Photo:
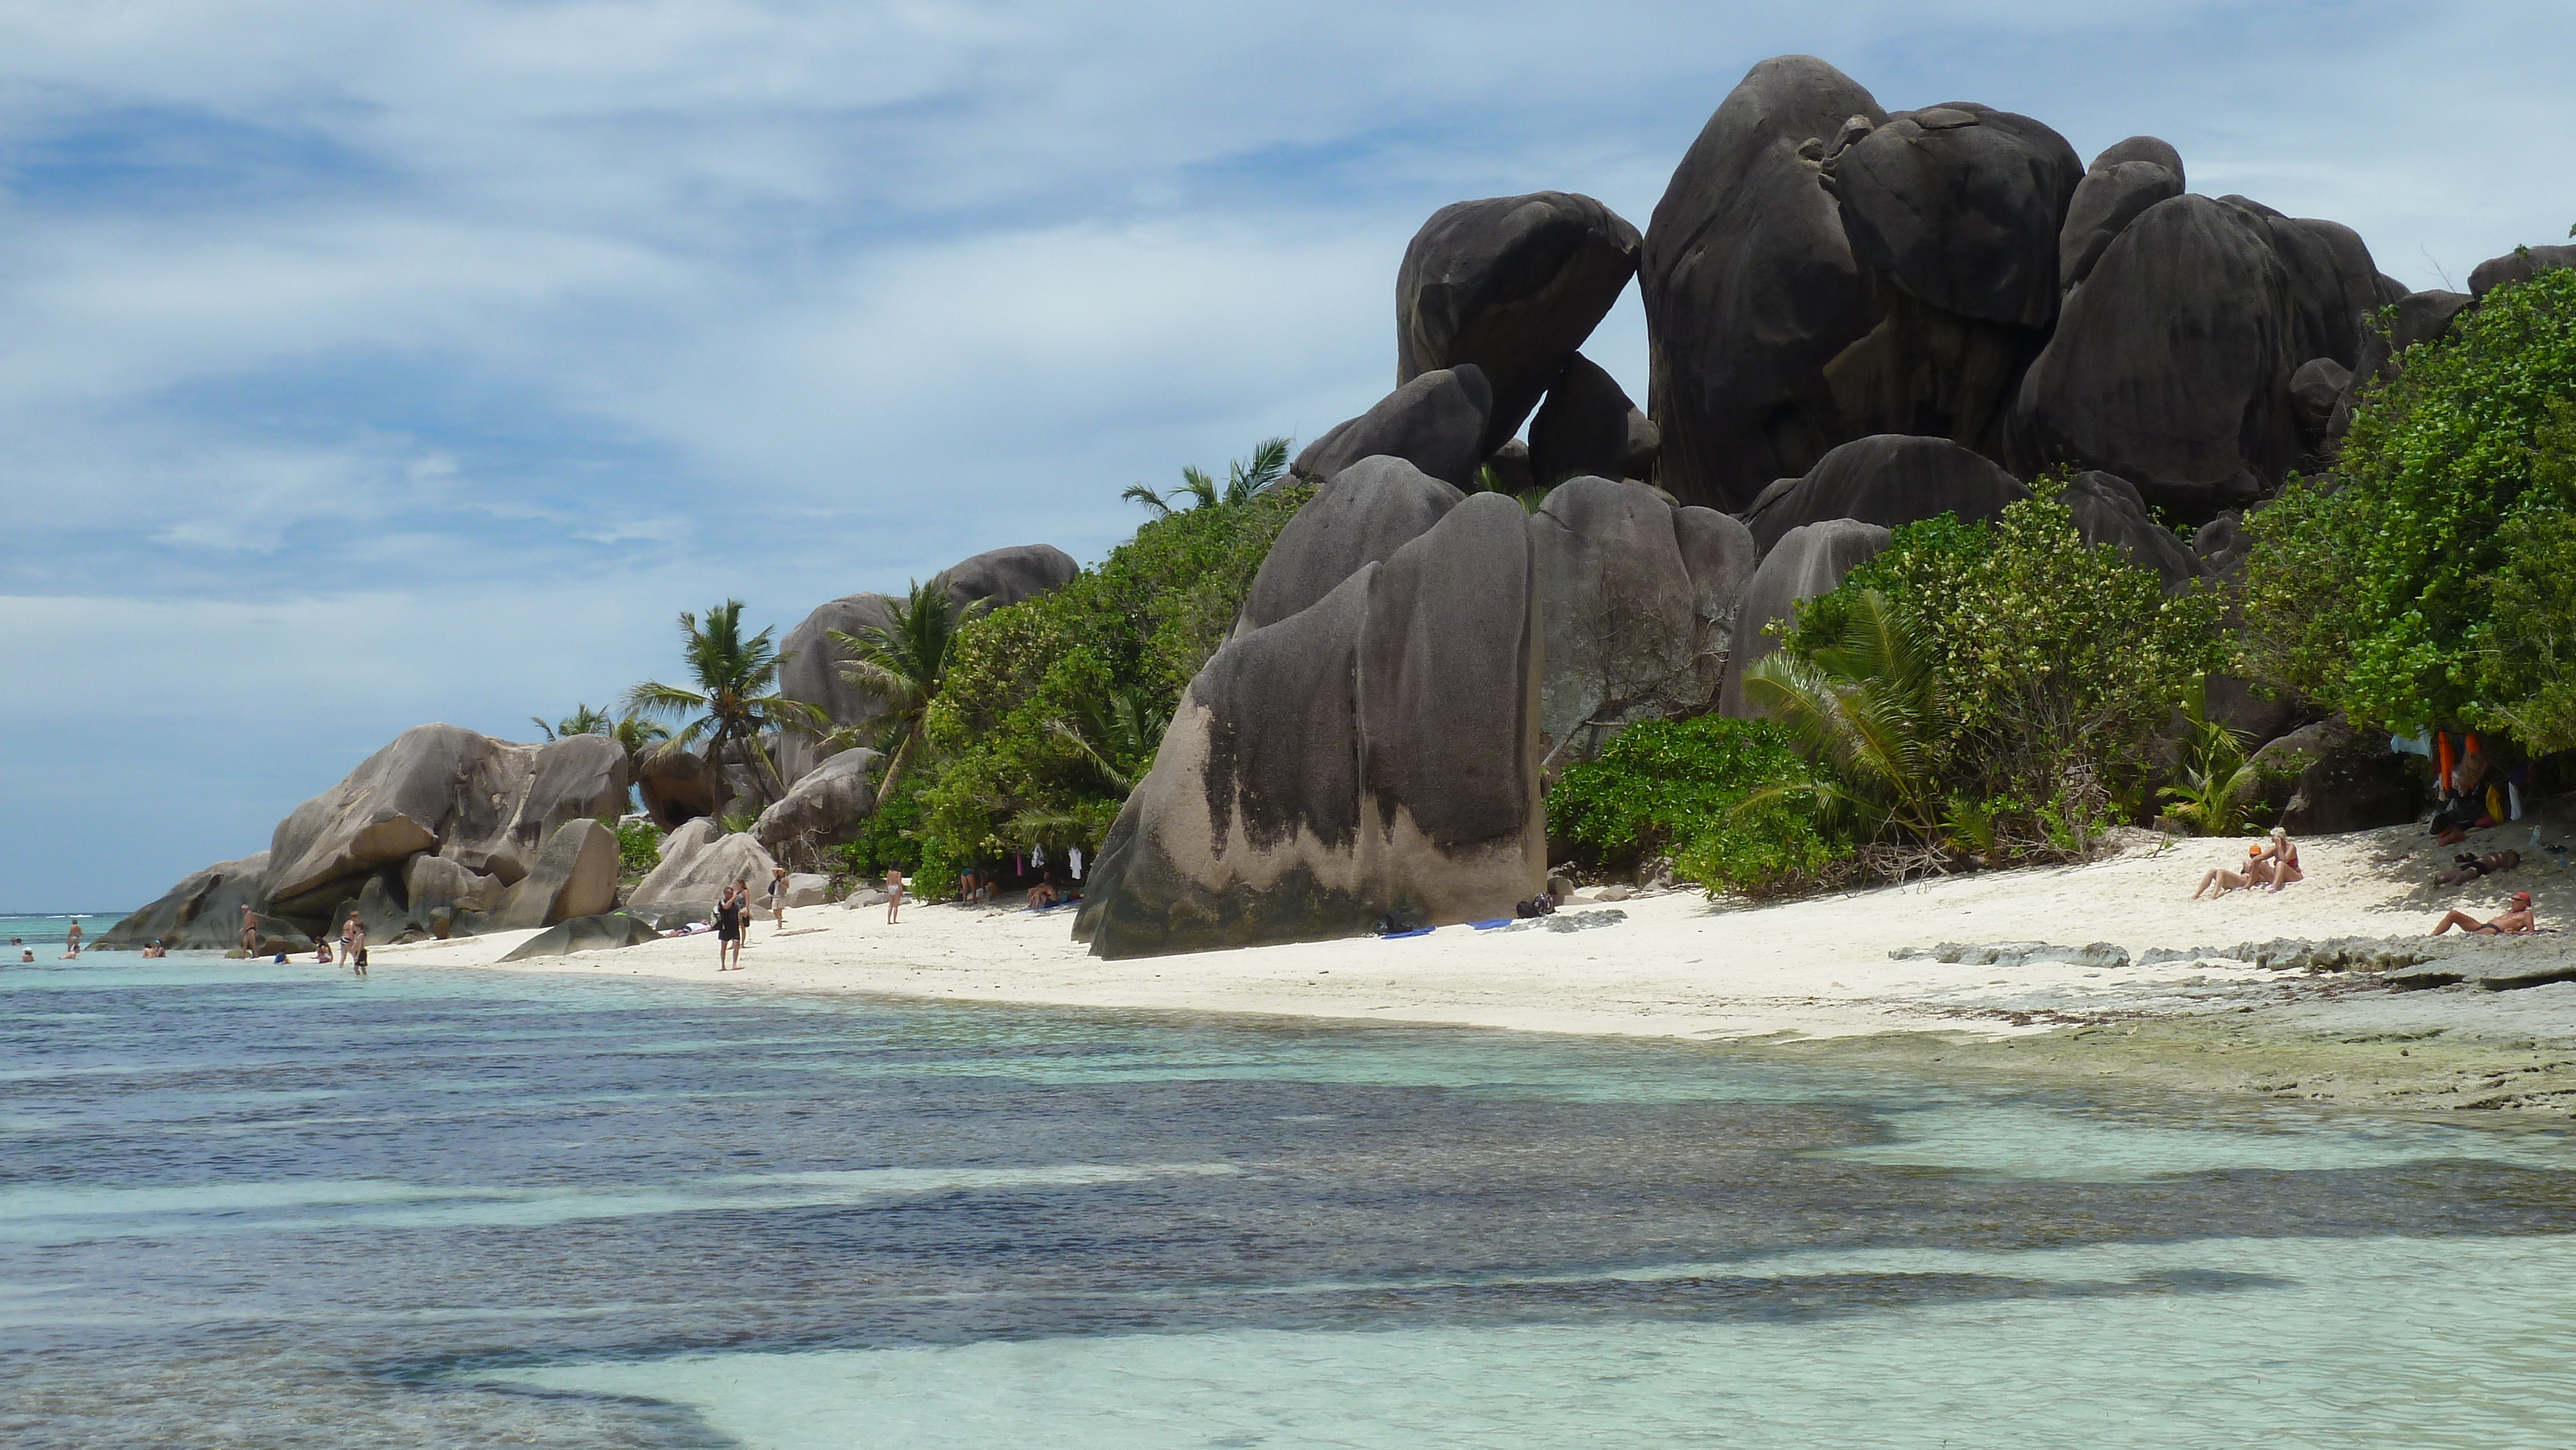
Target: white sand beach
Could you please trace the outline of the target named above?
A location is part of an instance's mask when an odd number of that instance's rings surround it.
[[[2412,1041],[2444,1034],[2470,1061],[2425,1049],[2406,1053],[2404,1077],[2419,1080],[2433,1061],[2483,1079],[2500,1045],[2576,1041],[2576,983],[2517,992],[2389,992],[2351,974],[2309,975],[2212,960],[2107,968],[2040,960],[2010,967],[1891,958],[1892,951],[1951,942],[2115,943],[2138,957],[2155,948],[2225,948],[2276,938],[2420,935],[2452,904],[2490,914],[2518,888],[2534,892],[2545,925],[2576,893],[2576,880],[2545,859],[2453,892],[2429,884],[2452,854],[2408,827],[2303,842],[2307,878],[2282,892],[2188,899],[2205,869],[2243,859],[2243,841],[2134,838],[2119,856],[2079,866],[1985,873],[1762,907],[1713,904],[1694,890],[1565,909],[1582,930],[1445,928],[1410,940],[1357,939],[1108,962],[1069,939],[1070,913],[911,903],[892,926],[881,908],[810,907],[791,912],[785,934],[759,924],[738,973],[716,974],[716,943],[708,936],[500,965],[532,932],[379,949],[378,971],[435,966],[693,978],[721,990],[832,991],[969,1001],[1433,1023],[1521,1030],[1813,1045],[1903,1034],[1923,1044],[2009,1044],[2014,1038],[2134,1036],[2160,1022],[2260,1033],[2274,1047],[2371,1041]],[[2528,825],[2482,833],[2478,848],[2520,843]],[[2281,1076],[2247,1058],[2246,1081]],[[2576,1073],[2576,1051],[2540,1057]]]

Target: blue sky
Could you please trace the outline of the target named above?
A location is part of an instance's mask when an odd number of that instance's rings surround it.
[[[830,596],[896,586],[983,547],[1045,540],[1094,559],[1136,523],[1119,490],[1238,454],[1273,432],[1309,439],[1393,383],[1392,276],[1411,231],[1447,201],[1557,187],[1597,195],[1642,227],[1683,149],[1748,65],[1784,51],[1824,55],[1895,107],[1974,99],[2047,120],[2084,155],[2139,131],[2178,145],[2194,187],[2356,225],[2385,270],[2420,288],[2520,243],[2561,240],[2576,217],[2576,9],[2563,4],[2035,3],[1269,5],[860,4],[0,1],[0,713],[0,908],[130,907],[199,865],[263,848],[273,821],[402,729],[435,718],[506,735],[674,667],[675,613],[733,595],[782,628]],[[1632,290],[1587,350],[1642,397],[1645,337]]]

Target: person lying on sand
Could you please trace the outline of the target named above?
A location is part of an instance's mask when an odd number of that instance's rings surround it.
[[[1027,892],[1027,905],[1030,910],[1040,910],[1055,907],[1060,901],[1060,893],[1050,874]]]
[[[2483,923],[2456,908],[2446,914],[2430,934],[2438,936],[2455,927],[2469,934],[2530,934],[2537,930],[2529,892],[2517,892],[2511,909]]]
[[[2481,857],[2463,853],[2454,859],[2459,869],[2445,873],[2435,879],[2438,886],[2449,887],[2519,867],[2519,852],[2509,848],[2489,852]]]

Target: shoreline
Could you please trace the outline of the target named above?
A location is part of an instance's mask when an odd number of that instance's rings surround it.
[[[919,999],[1334,1019],[1761,1045],[1804,1059],[1969,1069],[2028,1078],[2136,1083],[2391,1110],[2477,1111],[2523,1119],[2576,1118],[2576,981],[2504,992],[2464,985],[2395,992],[2375,972],[2286,970],[2211,959],[2139,965],[2147,951],[2305,938],[2418,936],[2450,904],[2494,910],[2513,889],[2532,890],[2544,913],[2576,897],[2576,879],[2543,862],[2457,892],[2425,884],[2448,853],[2407,827],[2302,842],[2310,876],[2280,894],[2185,900],[2204,869],[2242,856],[2237,839],[2160,840],[2093,863],[1966,875],[1772,905],[1709,904],[1696,891],[1568,907],[1556,924],[1481,933],[1460,925],[1408,940],[1349,939],[1108,962],[1069,940],[1070,914],[916,903],[891,927],[878,908],[809,907],[790,912],[786,935],[757,923],[741,973],[716,974],[711,936],[505,964],[497,960],[533,932],[374,948],[377,967],[428,966],[702,980],[718,988],[840,992]],[[2034,942],[2125,947],[2128,966],[2036,960],[2001,965],[1893,959],[1891,952],[1941,943]],[[2555,950],[2545,940],[2454,946],[2455,953]]]

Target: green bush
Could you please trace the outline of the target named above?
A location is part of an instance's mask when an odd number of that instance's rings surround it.
[[[1834,592],[1801,606],[1782,651],[1793,660],[1827,661],[1846,651],[1858,600],[1874,590],[1890,604],[1929,667],[1928,705],[1907,748],[1929,781],[1921,795],[1947,800],[1947,814],[1962,817],[1955,844],[1966,848],[1979,833],[2080,846],[2112,815],[2144,816],[2156,772],[2150,750],[2204,674],[2221,665],[2220,600],[2198,586],[2168,595],[2157,573],[2134,566],[2115,545],[2085,545],[2054,480],[2042,479],[2033,498],[2009,505],[1994,524],[1966,524],[1949,515],[1899,527],[1884,552],[1853,571]]]
[[[1060,590],[977,618],[963,627],[946,686],[930,714],[927,738],[934,754],[915,832],[919,873],[932,892],[966,869],[1036,846],[1095,851],[1136,780],[1149,769],[1160,732],[1188,682],[1228,636],[1258,567],[1281,529],[1313,491],[1299,484],[1162,514]]]
[[[2437,725],[2497,729],[2539,740],[2576,741],[2568,680],[2576,654],[2576,619],[2564,569],[2576,556],[2567,515],[2576,495],[2576,270],[2558,268],[2492,291],[2442,338],[2407,348],[2393,377],[2363,394],[2329,482],[2295,482],[2279,499],[2249,515],[2240,668],[2263,684],[2297,690],[2362,724],[2412,732]]]
[[[619,845],[621,879],[639,880],[659,864],[658,847],[663,833],[647,821],[613,826]]]
[[[1613,739],[1598,760],[1568,768],[1547,798],[1551,833],[1619,861],[1669,851],[1680,874],[1709,888],[1761,896],[1812,880],[1849,851],[1828,835],[1805,798],[1765,793],[1763,788],[1803,783],[1809,769],[1774,723],[1704,716],[1691,719],[1639,722]]]

